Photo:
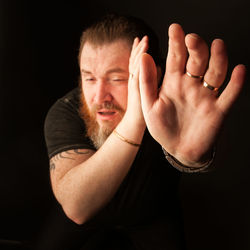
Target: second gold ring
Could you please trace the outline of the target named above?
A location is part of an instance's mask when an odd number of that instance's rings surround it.
[[[204,76],[200,75],[194,75],[187,71],[186,72],[186,73],[189,77],[197,79],[203,79]]]

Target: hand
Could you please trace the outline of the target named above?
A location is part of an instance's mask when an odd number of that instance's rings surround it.
[[[129,70],[128,93],[127,109],[126,112],[125,117],[128,116],[130,120],[133,120],[142,124],[145,126],[145,123],[141,107],[139,88],[139,77],[140,61],[143,54],[147,51],[148,47],[148,36],[144,36],[140,42],[139,38],[135,38],[132,48],[130,57],[129,62]]]
[[[176,24],[172,24],[169,29],[169,49],[166,64],[166,70],[161,88],[158,91],[156,67],[151,56],[145,53],[141,58],[140,77],[140,87],[142,108],[144,117],[149,131],[156,141],[160,144],[172,155],[185,165],[191,166],[195,166],[200,164],[207,160],[207,156],[214,144],[221,128],[226,115],[230,108],[237,98],[242,88],[245,75],[245,67],[241,65],[236,66],[233,71],[229,83],[221,94],[208,88],[203,86],[204,80],[210,85],[216,88],[220,87],[225,79],[228,61],[224,43],[221,39],[215,39],[211,46],[211,55],[209,59],[209,49],[205,42],[196,34],[191,34],[185,35],[180,25]],[[195,78],[187,75],[186,71],[195,76],[204,76],[203,80],[199,78]]]

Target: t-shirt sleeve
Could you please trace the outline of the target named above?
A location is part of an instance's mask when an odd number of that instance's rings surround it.
[[[62,98],[58,99],[54,105],[50,109],[46,117],[44,127],[45,140],[49,157],[50,159],[57,154],[67,150],[84,148],[89,149],[95,150],[95,149],[89,138],[85,136],[86,132],[85,126],[83,121],[80,116],[78,109],[79,105],[78,96],[79,98],[77,88],[66,95]]]

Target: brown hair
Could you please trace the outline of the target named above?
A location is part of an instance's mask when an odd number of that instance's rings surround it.
[[[148,52],[155,60],[156,64],[160,65],[161,58],[160,53],[158,38],[154,31],[142,20],[134,17],[129,16],[125,16],[114,14],[108,14],[97,21],[86,29],[82,34],[80,41],[80,45],[78,57],[78,61],[80,66],[80,58],[82,49],[84,45],[87,41],[94,45],[102,45],[106,43],[110,43],[115,41],[119,39],[124,39],[132,46],[133,41],[135,37],[141,38],[146,35],[149,37],[149,48]]]

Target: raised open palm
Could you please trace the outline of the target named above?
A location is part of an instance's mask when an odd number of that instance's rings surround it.
[[[169,29],[169,47],[166,65],[166,69],[162,85],[158,90],[156,67],[151,56],[147,54],[143,55],[141,60],[140,75],[140,89],[143,114],[149,131],[156,141],[157,141],[172,155],[184,164],[190,166],[198,165],[207,160],[207,154],[210,153],[224,120],[226,115],[238,96],[242,88],[245,75],[245,67],[241,65],[236,66],[233,71],[229,82],[223,92],[219,95],[217,90],[223,83],[226,77],[228,61],[224,43],[221,39],[215,39],[211,46],[210,53],[207,45],[197,34],[191,34],[185,35],[180,25],[176,24],[172,24]]]

